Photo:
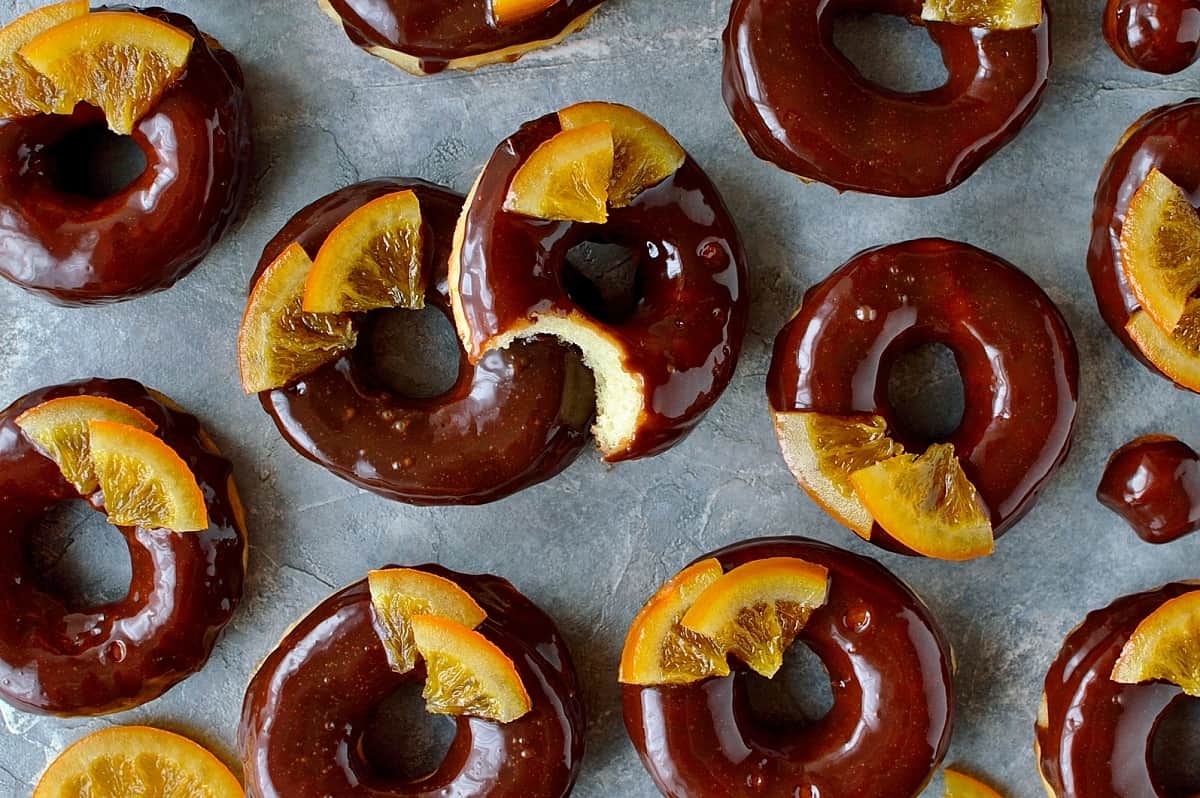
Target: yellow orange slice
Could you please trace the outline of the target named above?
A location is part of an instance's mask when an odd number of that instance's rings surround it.
[[[429,711],[436,714],[471,715],[507,723],[522,717],[532,709],[531,699],[513,662],[494,644],[481,634],[451,620],[428,615],[415,615],[411,620],[415,644],[426,664],[427,676],[423,694]]]
[[[422,216],[419,201],[414,192],[409,190],[386,195],[364,205],[344,219],[329,235],[319,251],[307,280],[303,300],[303,311],[317,313],[363,312],[375,309],[396,307],[418,309],[424,307]]]
[[[206,530],[209,524],[204,495],[187,463],[166,443],[149,432],[124,424],[105,421],[93,421],[88,423],[91,458],[99,485],[103,492],[105,509],[110,523],[121,526],[136,526],[152,529],[166,529],[178,532]]]
[[[681,619],[684,627],[714,641],[721,649],[736,656],[761,675],[772,678],[782,665],[784,653],[807,622],[813,611],[825,603],[828,593],[828,572],[826,568],[795,558],[777,557],[752,561],[730,571],[707,588]]]
[[[183,73],[194,40],[190,35],[164,22],[139,13],[108,11],[80,16],[46,30],[19,49],[19,54],[31,67],[50,81],[57,93],[53,111],[68,115],[80,101],[104,110],[110,129],[119,134],[129,134],[140,119],[158,102],[162,95]]]
[[[924,0],[921,17],[925,20],[998,30],[1010,30],[1032,28],[1041,24],[1043,16],[1043,0]]]
[[[723,570],[718,560],[710,558],[691,565],[663,585],[643,607],[633,621],[626,638],[619,669],[619,681],[626,684],[654,685],[691,683],[711,676],[724,676],[730,673],[726,655],[713,641],[681,626],[681,620],[700,595],[723,575]]]
[[[1122,264],[1125,276],[1142,309],[1167,333],[1175,333],[1190,305],[1197,302],[1191,297],[1200,285],[1200,218],[1184,191],[1158,170],[1154,168],[1132,198],[1125,217],[1120,242]]]
[[[90,396],[73,396],[49,400],[21,414],[16,421],[17,425],[32,439],[42,452],[57,464],[64,477],[83,495],[90,495],[99,487],[90,456],[88,423],[92,421],[109,421],[125,424],[152,433],[157,427],[149,418],[131,406],[109,398]]]
[[[452,580],[415,569],[394,568],[369,572],[369,587],[376,621],[393,670],[403,674],[415,667],[418,657],[410,619],[415,615],[433,615],[451,620],[469,629],[476,629],[486,618],[486,613],[470,595]]]
[[[8,118],[51,112],[58,98],[55,88],[49,80],[35,71],[22,59],[17,56],[18,51],[40,34],[71,19],[85,15],[89,12],[89,0],[68,0],[29,12],[0,29],[0,116]]]
[[[813,499],[836,519],[865,539],[870,539],[874,519],[854,491],[850,478],[854,472],[905,452],[903,447],[888,436],[886,421],[880,416],[837,416],[811,412],[775,412],[774,419],[777,436],[786,462],[798,482]]]
[[[922,455],[903,454],[852,473],[851,481],[860,500],[884,530],[902,544],[922,555],[943,560],[966,560],[990,554],[994,549],[994,536],[987,511],[973,486],[964,473],[951,444],[934,444]]]
[[[510,25],[526,20],[540,13],[553,6],[559,0],[492,0],[491,5],[492,17],[497,26]]]
[[[123,726],[102,730],[80,740],[63,752],[50,766],[34,790],[33,798],[243,798],[244,794],[236,777],[211,753],[192,741],[179,735],[150,727]]]
[[[303,291],[313,263],[299,243],[294,243],[282,252],[259,277],[249,299],[240,330],[238,344],[239,362],[243,387],[247,393],[255,393],[284,386],[314,371],[356,344],[356,334],[349,318],[341,315],[312,314],[302,311]]]
[[[557,114],[564,130],[573,130],[599,123],[606,123],[611,127],[614,150],[614,162],[609,188],[608,205],[617,208],[628,206],[638,194],[675,173],[683,165],[687,153],[663,126],[638,111],[627,106],[602,102],[587,102],[567,107]]]
[[[943,774],[945,793],[945,798],[1002,798],[1001,794],[982,782],[972,777],[947,768]]]
[[[1175,684],[1190,696],[1200,697],[1200,589],[1167,601],[1139,624],[1125,646],[1113,670],[1112,679],[1118,683],[1133,684],[1159,680]]]
[[[504,206],[504,210],[544,219],[597,223],[606,222],[609,187],[613,172],[615,153],[612,127],[607,123],[602,122],[560,132],[537,147],[513,177]]]
[[[1173,336],[1164,332],[1144,310],[1134,312],[1126,326],[1126,331],[1145,357],[1174,382],[1193,391],[1200,391],[1200,314],[1197,314],[1195,323],[1191,321],[1191,310]]]

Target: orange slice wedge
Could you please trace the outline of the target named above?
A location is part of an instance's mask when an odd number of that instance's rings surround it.
[[[299,243],[294,243],[282,252],[259,277],[249,299],[240,330],[238,344],[239,360],[243,389],[250,394],[282,387],[314,371],[356,344],[356,334],[350,320],[346,316],[307,313],[302,310],[303,291],[313,263]]]
[[[1175,333],[1190,306],[1198,302],[1191,297],[1200,286],[1200,218],[1185,192],[1158,170],[1154,168],[1130,201],[1122,229],[1120,244],[1123,270],[1130,287],[1142,308],[1165,333]]]
[[[1173,381],[1190,390],[1200,392],[1200,313],[1196,314],[1194,323],[1191,310],[1173,335],[1164,332],[1144,310],[1134,312],[1126,326],[1127,333],[1145,357],[1157,368]]]
[[[979,780],[965,774],[947,768],[943,774],[945,793],[945,798],[1003,798],[1000,794]]]
[[[602,102],[587,102],[567,107],[557,114],[563,130],[574,130],[599,123],[606,123],[611,127],[614,150],[614,162],[609,188],[608,205],[615,208],[627,207],[639,193],[675,173],[683,165],[687,153],[663,126],[640,112],[627,106]]]
[[[903,447],[888,436],[886,422],[881,416],[837,416],[811,412],[775,412],[774,425],[784,458],[801,487],[824,509],[837,520],[865,539],[870,539],[874,518],[855,492],[850,477],[854,472],[903,453]]]
[[[410,618],[416,646],[426,664],[427,675],[424,691],[428,711],[437,714],[470,715],[508,723],[526,715],[532,708],[531,699],[513,662],[494,644],[481,634],[451,620],[428,615],[417,615]]]
[[[914,551],[928,557],[947,560],[966,560],[990,554],[994,549],[994,537],[988,514],[974,487],[964,473],[951,444],[934,444],[922,455],[902,454],[856,472],[850,477],[856,493],[875,520],[892,537]]]
[[[1157,680],[1175,684],[1190,696],[1200,697],[1200,589],[1167,601],[1139,624],[1125,646],[1112,672],[1113,681],[1124,684],[1137,684]]]
[[[124,424],[106,421],[93,421],[88,423],[91,458],[103,497],[109,523],[120,526],[136,526],[151,529],[164,529],[180,532],[207,530],[209,524],[204,495],[187,463],[163,441],[147,431]]]
[[[418,309],[425,307],[422,268],[424,256],[421,211],[419,201],[414,192],[409,190],[383,196],[359,208],[333,229],[319,251],[306,283],[302,310],[315,313],[343,313],[395,307]]]
[[[132,798],[136,796],[150,798],[245,798],[238,780],[213,754],[187,738],[158,729],[138,726],[122,726],[103,730],[87,736],[68,748],[52,763],[34,790],[33,798]]]
[[[50,112],[59,100],[54,86],[50,81],[29,67],[25,61],[17,56],[19,50],[43,32],[89,12],[89,0],[68,0],[29,12],[0,29],[0,116],[10,118]]]
[[[557,0],[492,0],[491,5],[492,18],[497,26],[511,25],[533,17],[556,4]]]
[[[944,22],[956,25],[986,28],[992,30],[1011,30],[1033,28],[1041,24],[1043,17],[1043,0],[925,0],[920,17],[926,21]]]
[[[18,53],[31,67],[50,81],[58,94],[53,111],[68,115],[80,101],[103,109],[111,131],[126,136],[144,115],[157,104],[162,94],[182,75],[194,41],[190,35],[166,23],[139,13],[108,11],[77,17],[43,32],[21,48]]]
[[[49,400],[21,414],[15,421],[24,433],[34,441],[40,451],[56,463],[65,478],[83,495],[89,495],[97,489],[98,483],[90,455],[88,423],[92,421],[107,421],[120,423],[149,432],[156,430],[156,425],[142,413],[129,405],[108,398],[91,396],[73,396]]]
[[[443,577],[413,569],[394,568],[369,572],[368,579],[374,614],[392,669],[399,673],[406,673],[415,667],[418,656],[411,625],[413,615],[433,615],[451,620],[469,629],[476,629],[486,618],[486,613],[471,596],[456,583]]]
[[[560,132],[537,147],[513,177],[504,205],[504,210],[543,219],[592,223],[607,222],[607,205],[615,158],[613,131],[608,123],[602,122]]]
[[[691,565],[663,585],[643,607],[633,621],[626,638],[619,668],[619,681],[624,684],[645,685],[686,684],[712,676],[726,676],[730,671],[725,653],[711,640],[683,627],[680,620],[704,591],[723,576],[723,570],[718,560],[710,558]]]
[[[752,561],[730,571],[707,588],[682,618],[683,627],[714,641],[720,649],[736,656],[758,673],[770,679],[782,667],[784,653],[807,622],[813,611],[825,603],[828,593],[828,572],[826,568],[795,558],[777,557]]]

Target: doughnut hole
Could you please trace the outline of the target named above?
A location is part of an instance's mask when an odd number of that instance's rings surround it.
[[[833,40],[838,50],[859,72],[865,79],[883,88],[902,93],[910,94],[937,89],[945,85],[950,77],[938,49],[924,26],[914,24],[899,16],[880,13],[871,14],[850,13],[837,16],[834,21]]]
[[[1152,771],[1160,794],[1173,798],[1200,795],[1200,733],[1200,700],[1186,697],[1175,702],[1164,715],[1151,742]]]
[[[443,762],[456,734],[456,723],[451,717],[427,713],[422,695],[423,681],[407,681],[377,707],[363,732],[362,751],[366,761],[379,779],[390,782],[416,782],[434,773]]]
[[[357,347],[375,381],[385,388],[405,398],[421,400],[435,398],[448,392],[457,383],[464,360],[452,322],[444,312],[432,305],[418,311],[403,309],[373,311],[368,317],[360,335],[367,345]]]
[[[636,311],[643,297],[639,280],[639,261],[633,249],[618,243],[605,243],[586,241],[569,250],[567,259],[572,268],[564,271],[564,280],[571,299],[598,321],[609,324],[618,324],[629,319]]]
[[[808,646],[798,641],[785,652],[783,667],[772,680],[749,671],[745,677],[746,698],[751,714],[757,722],[768,728],[778,730],[792,729],[812,724],[824,718],[833,707],[834,701],[830,677],[822,661]]]
[[[144,152],[132,137],[115,134],[102,124],[77,128],[49,147],[44,155],[46,173],[53,186],[63,193],[99,201],[126,191],[147,169],[147,160]]]
[[[899,437],[914,449],[924,450],[930,443],[945,440],[955,432],[962,422],[965,404],[962,376],[952,351],[942,344],[933,343],[919,346],[902,353],[892,363],[888,378],[887,399],[897,424]]]
[[[100,606],[123,599],[129,592],[132,576],[132,566],[127,542],[118,528],[107,523],[104,515],[80,499],[55,506],[34,525],[27,540],[27,550],[32,572],[40,574],[45,588],[62,597],[69,608],[76,610]]]

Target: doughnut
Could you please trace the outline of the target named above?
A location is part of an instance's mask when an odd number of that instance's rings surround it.
[[[697,424],[727,386],[735,370],[747,322],[748,286],[745,258],[736,228],[713,184],[663,127],[629,107],[604,103],[582,103],[525,124],[496,148],[468,197],[457,227],[450,263],[450,291],[457,329],[472,362],[523,338],[546,334],[578,347],[596,379],[597,420],[592,432],[607,462],[658,454],[677,443]],[[566,267],[570,249],[584,242],[619,244],[629,249],[636,267],[636,303],[629,312],[597,307],[573,287]],[[579,189],[578,173],[586,168],[592,181],[569,208],[552,208],[559,192]]]
[[[1035,6],[1028,19],[1013,18],[996,23],[994,29],[967,20],[947,21],[937,7],[954,4],[916,0],[735,0],[724,36],[724,98],[735,122],[756,155],[808,181],[819,181],[837,189],[912,198],[943,193],[965,180],[995,152],[1012,140],[1037,109],[1047,83],[1051,57],[1049,15]],[[925,25],[949,73],[946,84],[930,91],[910,94],[889,90],[866,79],[833,42],[834,22],[840,17],[861,13],[891,14]]]
[[[574,353],[550,341],[532,341],[502,352],[491,352],[472,365],[461,355],[455,384],[438,397],[415,399],[402,396],[382,384],[373,371],[373,355],[364,335],[361,343],[292,384],[260,393],[261,403],[289,444],[300,454],[354,484],[395,500],[416,504],[475,504],[493,501],[554,476],[573,461],[585,443],[593,405],[591,379]],[[297,241],[315,257],[332,230],[352,213],[375,199],[403,190],[413,190],[420,203],[422,222],[432,242],[423,253],[431,274],[425,296],[429,306],[451,317],[446,268],[453,229],[463,203],[462,196],[420,180],[380,179],[349,186],[314,202],[294,216],[266,247],[254,279],[289,245]],[[366,313],[356,322],[368,332],[378,314]]]
[[[342,28],[351,41],[366,51],[418,76],[436,74],[448,69],[471,70],[491,64],[515,61],[531,51],[555,45],[587,25],[604,0],[455,0],[433,3],[422,0],[317,0],[325,13]]]
[[[914,593],[877,562],[816,541],[787,537],[745,541],[705,556],[719,562],[727,577],[741,567],[775,558],[797,558],[828,570],[828,593],[824,604],[813,611],[795,637],[819,656],[830,676],[834,705],[825,717],[806,724],[781,727],[755,718],[746,695],[750,669],[740,660],[729,659],[730,674],[687,683],[659,684],[622,684],[624,719],[631,740],[661,793],[672,798],[749,798],[760,796],[855,796],[859,798],[915,798],[930,781],[948,748],[953,720],[953,663],[948,641],[929,610]],[[702,593],[692,608],[705,601]]]
[[[186,17],[157,8],[139,10],[113,7],[166,23],[193,37],[183,73],[136,123],[127,135],[145,157],[145,170],[125,188],[110,196],[90,197],[62,187],[62,176],[77,180],[79,170],[92,167],[70,162],[80,156],[77,138],[103,130],[106,114],[86,102],[61,115],[42,114],[0,121],[0,275],[27,290],[60,304],[77,305],[115,302],[166,289],[191,271],[207,254],[233,222],[246,192],[251,171],[252,144],[249,111],[242,72],[236,59]]]
[[[371,590],[366,579],[333,594],[290,630],[259,668],[246,692],[239,734],[239,744],[249,798],[293,798],[299,795],[342,796],[460,796],[464,798],[562,798],[570,793],[578,772],[584,744],[585,719],[579,688],[567,646],[551,619],[507,581],[491,575],[465,575],[429,564],[416,569],[451,581],[467,593],[487,615],[477,630],[513,661],[529,694],[532,710],[508,723],[460,714],[456,719],[457,733],[445,758],[433,773],[409,781],[379,773],[362,752],[362,738],[378,705],[404,685],[425,680],[427,667],[419,664],[405,674],[393,670],[376,622]]]
[[[1097,491],[1098,500],[1123,518],[1144,541],[1151,543],[1168,543],[1200,529],[1200,455],[1188,445],[1171,436],[1147,435],[1136,439],[1118,449],[1110,458]]]
[[[24,711],[63,716],[99,715],[130,709],[156,698],[203,666],[238,605],[243,592],[247,547],[244,516],[229,462],[220,454],[198,421],[165,397],[131,380],[94,379],[41,389],[21,398],[0,413],[0,600],[6,609],[0,616],[0,698]],[[156,434],[184,461],[201,489],[207,512],[207,529],[184,532],[129,526],[118,527],[129,548],[132,574],[128,595],[118,601],[94,607],[73,606],[36,572],[28,554],[29,537],[49,510],[70,501],[85,500],[100,512],[106,512],[103,491],[82,494],[17,423],[24,413],[51,401],[75,397],[92,397],[119,401],[144,415],[156,428]]]
[[[1058,309],[1033,280],[1004,260],[970,245],[938,239],[923,239],[871,249],[856,256],[806,293],[802,306],[776,337],[766,388],[785,458],[802,487],[839,521],[885,550],[955,559],[991,552],[991,540],[1003,534],[1027,511],[1070,447],[1078,401],[1078,359],[1072,334]],[[956,540],[939,540],[930,516],[915,515],[916,529],[902,517],[885,523],[878,496],[862,478],[891,463],[903,463],[904,451],[938,453],[944,467],[966,479],[962,495],[974,494],[991,529],[981,549],[959,551]],[[937,343],[952,351],[963,383],[964,407],[961,423],[941,441],[928,441],[898,420],[888,397],[889,378],[896,359],[918,347]],[[947,511],[952,509],[939,494],[931,499]]]
[[[1197,60],[1200,49],[1200,3],[1195,0],[1108,0],[1104,13],[1104,36],[1115,54],[1130,66],[1141,70],[1163,74],[1171,74],[1184,70]]]

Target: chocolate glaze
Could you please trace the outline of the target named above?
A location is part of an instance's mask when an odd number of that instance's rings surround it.
[[[562,798],[570,793],[578,772],[584,744],[585,715],[568,647],[550,618],[507,581],[491,575],[463,575],[431,564],[419,568],[452,579],[473,596],[489,615],[478,630],[513,660],[531,697],[533,711],[510,724],[463,716],[456,718],[457,734],[441,765],[431,775],[405,782],[382,777],[364,757],[362,741],[375,709],[403,684],[425,680],[423,666],[403,676],[391,670],[375,627],[367,581],[360,581],[331,596],[290,630],[253,677],[245,696],[239,738],[248,798],[298,798],[305,795],[326,798],[444,798]]]
[[[987,506],[996,537],[1003,535],[1032,505],[1042,487],[1068,453],[1078,404],[1078,359],[1072,334],[1057,307],[1029,277],[1008,262],[972,246],[938,239],[921,239],[864,251],[809,290],[799,311],[777,335],[767,386],[768,399],[776,412],[804,410],[836,415],[876,414],[886,418],[889,433],[911,452],[922,452],[933,442],[915,435],[898,419],[887,398],[890,369],[900,356],[923,344],[940,343],[953,351],[964,386],[964,410],[960,426],[943,441],[953,444],[965,472]],[[870,540],[894,551],[911,553],[876,524]]]
[[[953,718],[953,672],[949,643],[927,607],[908,588],[877,562],[818,542],[793,537],[750,540],[713,553],[727,570],[757,559],[779,556],[797,557],[830,569],[830,591],[827,603],[813,613],[797,640],[810,647],[822,660],[829,674],[835,702],[826,717],[802,727],[781,729],[754,718],[747,700],[748,667],[732,659],[733,675],[681,686],[623,686],[624,717],[631,739],[661,792],[670,798],[780,798],[795,796],[854,796],[858,798],[912,798],[927,785],[948,748]]]
[[[131,137],[146,156],[146,169],[127,189],[107,198],[95,199],[62,191],[55,182],[52,147],[74,131],[105,126],[102,112],[83,103],[69,116],[42,115],[24,119],[0,120],[0,276],[58,303],[72,305],[114,302],[169,288],[202,260],[232,222],[245,194],[249,178],[252,146],[249,113],[242,72],[235,58],[199,30],[189,18],[157,8],[139,9],[115,5],[111,10],[134,11],[168,23],[194,36],[195,42],[183,76],[136,126]]]
[[[1104,15],[1104,34],[1111,48],[1123,61],[1134,68],[1162,74],[1169,74],[1181,71],[1195,62],[1200,53],[1200,0],[1108,0]]]
[[[1173,541],[1200,528],[1200,455],[1188,445],[1170,436],[1154,435],[1141,437],[1121,447],[1110,458],[1097,491],[1097,499],[1126,520],[1138,536],[1147,542],[1159,544]]]
[[[625,347],[624,366],[639,373],[643,379],[647,411],[630,446],[605,458],[612,462],[659,453],[679,442],[699,421],[724,390],[735,371],[747,320],[748,286],[745,258],[737,231],[713,184],[689,156],[675,174],[641,193],[628,208],[610,209],[608,223],[601,225],[541,220],[502,210],[513,176],[538,146],[562,130],[556,115],[552,114],[528,123],[498,146],[481,175],[464,215],[458,292],[467,328],[469,356],[476,358],[487,340],[541,313],[588,313],[568,292],[564,271],[569,249],[585,241],[623,244],[636,260],[640,299],[631,315],[608,324],[593,315],[593,320]]]
[[[492,501],[554,476],[574,460],[586,442],[594,401],[594,383],[574,352],[546,339],[520,344],[502,352],[490,352],[474,367],[461,355],[457,382],[445,394],[428,399],[407,398],[387,389],[374,375],[368,347],[362,345],[288,387],[260,394],[261,402],[289,443],[301,454],[348,481],[390,498],[416,504],[475,504]],[[418,180],[379,179],[343,188],[301,210],[266,247],[254,279],[290,244],[297,241],[314,257],[333,228],[359,207],[386,194],[411,188],[419,197],[426,233],[427,305],[451,317],[446,270],[453,230],[462,205],[462,196]],[[359,325],[370,324],[370,313]]]
[[[1175,703],[1187,698],[1179,687],[1160,682],[1128,686],[1111,681],[1111,674],[1126,642],[1143,619],[1171,598],[1200,589],[1200,584],[1175,583],[1159,589],[1122,598],[1103,610],[1093,612],[1068,637],[1046,678],[1044,698],[1036,729],[1039,768],[1049,791],[1059,798],[1172,798],[1173,794],[1154,776],[1150,750],[1158,724]]]
[[[93,379],[42,389],[26,395],[0,413],[0,606],[0,697],[20,710],[65,716],[94,715],[130,709],[155,698],[203,666],[241,599],[245,574],[246,544],[243,513],[233,481],[231,464],[219,454],[197,420],[164,397],[132,381]],[[56,465],[38,451],[14,422],[21,413],[50,399],[77,395],[108,397],[133,406],[157,424],[157,434],[188,463],[205,495],[211,525],[206,531],[184,533],[128,527],[119,528],[129,547],[133,575],[126,598],[100,606],[82,607],[69,605],[33,566],[26,539],[49,508],[79,498],[103,512],[103,493],[83,497],[63,479]]]
[[[1033,30],[999,31],[940,23],[923,23],[941,52],[949,77],[942,87],[914,94],[892,91],[867,80],[833,43],[834,20],[843,15],[880,12],[919,21],[923,0],[736,0],[724,36],[724,97],[732,116],[756,155],[798,175],[842,189],[894,196],[925,196],[946,192],[967,178],[996,151],[1012,140],[1037,109],[1046,86],[1051,57],[1049,16]]]
[[[1134,195],[1151,171],[1157,168],[1190,195],[1193,204],[1200,202],[1200,99],[1190,99],[1178,104],[1160,107],[1144,115],[1130,127],[1107,162],[1097,187],[1092,223],[1092,234],[1088,257],[1088,268],[1100,313],[1110,328],[1131,353],[1156,373],[1161,373],[1142,353],[1126,332],[1125,328],[1131,316],[1140,306],[1124,277],[1120,251],[1120,238],[1126,211]]]

